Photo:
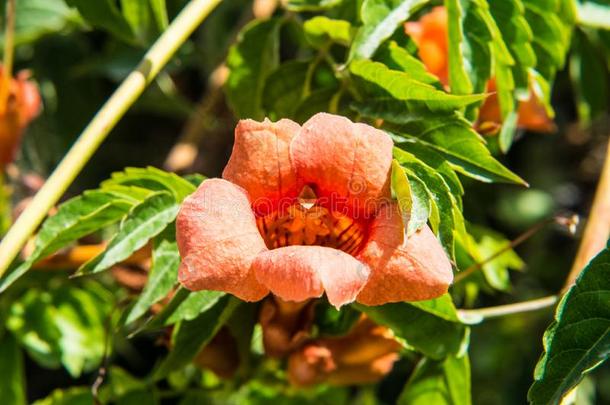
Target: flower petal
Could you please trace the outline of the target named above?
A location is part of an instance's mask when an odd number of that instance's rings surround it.
[[[379,207],[381,201],[390,197],[390,188],[389,177],[391,167],[393,142],[387,134],[366,124],[353,123],[346,118],[325,113],[319,113],[310,118],[303,126],[300,133],[293,140],[290,150],[293,162],[299,176],[305,183],[314,185],[319,198],[331,199],[331,204],[342,199],[353,211],[371,214]]]
[[[177,218],[177,241],[182,260],[179,272],[179,281],[187,288],[193,290],[215,290],[228,292],[246,301],[254,301],[262,299],[269,291],[258,282],[249,267],[257,254],[267,249],[256,225],[254,214],[251,209],[247,194],[242,188],[222,179],[209,179],[204,181],[194,194],[185,199]]]
[[[266,286],[273,293],[282,299],[288,301],[302,301],[310,298],[319,297],[326,291],[329,302],[337,308],[354,300],[365,284],[370,272],[368,267],[351,256],[337,249],[319,246],[288,246],[261,253],[252,264],[252,268],[259,282]]]
[[[260,214],[267,214],[275,208],[278,200],[284,197],[291,198],[298,196],[301,188],[291,161],[289,149],[292,138],[300,131],[300,126],[291,120],[283,119],[275,123],[267,120],[260,122],[249,120],[241,120],[235,130],[235,141],[230,159],[223,172],[223,178],[242,187],[247,191],[254,208]]]
[[[358,302],[368,305],[380,305],[391,302],[412,301],[431,299],[446,293],[453,279],[453,275],[451,265],[439,242],[427,225],[405,240],[396,234],[402,227],[402,220],[397,205],[393,203],[373,221],[369,239],[358,258],[371,267],[371,275],[367,284],[357,298]]]

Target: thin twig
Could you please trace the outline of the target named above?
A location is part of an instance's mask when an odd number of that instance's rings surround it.
[[[565,292],[571,287],[582,270],[591,259],[605,247],[610,235],[610,142],[606,151],[605,161],[597,188],[595,196],[579,248],[571,269],[567,277],[562,291]]]
[[[5,25],[4,46],[3,55],[2,78],[0,84],[0,116],[6,112],[8,100],[10,93],[10,87],[12,76],[14,53],[14,32],[16,12],[16,7],[15,0],[6,0]]]
[[[550,307],[556,304],[558,297],[557,295],[553,295],[537,299],[511,304],[490,307],[475,309],[462,309],[458,310],[459,317],[466,323],[476,324],[486,319],[508,315],[538,310]]]
[[[578,217],[574,216],[569,217],[559,216],[553,216],[535,224],[505,246],[494,253],[485,259],[470,266],[463,271],[457,274],[454,279],[454,284],[463,280],[482,268],[486,264],[490,262],[508,251],[516,247],[530,238],[546,226],[550,224],[555,223],[566,226],[572,231],[578,221]]]
[[[23,213],[14,224],[0,244],[0,276],[4,274],[30,236],[42,221],[48,212],[58,201],[116,124],[180,47],[200,24],[222,0],[191,0],[146,54],[136,69],[129,74],[92,120]]]

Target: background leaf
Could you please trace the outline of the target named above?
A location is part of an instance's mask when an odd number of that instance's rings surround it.
[[[65,0],[68,5],[76,8],[79,12],[92,26],[101,28],[107,30],[118,38],[127,42],[132,42],[134,38],[134,34],[129,24],[120,12],[116,4],[113,0],[99,0],[95,1],[83,0]]]
[[[254,21],[246,26],[241,32],[236,43],[231,48],[226,61],[230,71],[225,87],[228,100],[237,117],[261,120],[265,117],[262,107],[263,90],[266,78],[279,64],[279,30],[283,20],[276,18],[264,21]]]
[[[170,372],[179,369],[187,364],[196,356],[206,343],[210,341],[239,305],[239,301],[226,296],[221,299],[208,310],[202,313],[194,319],[189,321],[182,321],[179,326],[175,329],[172,338],[172,343],[173,347],[168,356],[154,372],[153,378],[157,380],[164,377]]]
[[[1,331],[2,335],[0,339],[0,374],[2,378],[0,381],[0,398],[8,404],[21,405],[26,405],[25,376],[23,354],[14,337],[6,331]]]
[[[441,405],[471,405],[470,382],[470,362],[467,354],[460,356],[449,356],[443,360],[439,361],[424,359],[419,363],[406,385],[398,400],[398,405],[426,405],[430,404]]]
[[[459,322],[450,298],[442,297],[427,303],[393,303],[372,307],[356,304],[355,308],[363,312],[375,322],[388,327],[410,347],[434,359],[441,359],[447,356],[461,352],[468,338],[469,332],[467,327]]]
[[[151,269],[145,286],[143,290],[139,295],[134,305],[131,309],[125,321],[127,325],[144,314],[153,305],[168,295],[177,282],[178,269],[180,262],[180,258],[175,237],[175,226],[169,226],[163,233],[154,238],[153,243],[152,260]]]

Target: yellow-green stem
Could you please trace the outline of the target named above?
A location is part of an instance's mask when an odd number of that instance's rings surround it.
[[[0,115],[5,113],[10,92],[10,85],[12,76],[14,43],[14,32],[16,13],[16,7],[15,0],[6,0],[5,25],[4,46],[3,55],[2,78],[0,82]]]
[[[4,274],[27,240],[33,233],[49,211],[58,201],[115,125],[183,43],[218,4],[222,0],[191,0],[146,54],[136,69],[130,73],[83,131],[75,143],[36,195],[30,204],[13,225],[0,244],[0,276]]]

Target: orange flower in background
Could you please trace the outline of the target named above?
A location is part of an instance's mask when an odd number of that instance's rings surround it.
[[[39,114],[41,106],[41,100],[37,86],[29,79],[29,72],[23,71],[18,73],[16,77],[7,82],[9,87],[8,92],[8,97],[5,105],[0,106],[0,169],[2,169],[8,164],[12,162],[20,143],[21,137],[25,129],[32,120]],[[1,76],[2,74],[0,71],[0,82],[2,82]]]
[[[447,15],[445,7],[439,5],[415,22],[408,22],[404,24],[405,31],[413,40],[417,44],[419,57],[430,72],[436,75],[445,87],[449,87],[449,65]],[[539,132],[554,132],[555,124],[548,115],[544,107],[534,92],[530,90],[530,98],[519,103],[518,110],[518,128]],[[481,106],[476,127],[481,133],[494,134],[501,128],[502,120],[498,98],[495,93],[496,89],[495,81],[492,77],[487,84],[487,92],[492,93]]]
[[[430,72],[438,77],[441,83],[445,86],[449,86],[449,64],[447,18],[447,13],[445,7],[439,6],[433,8],[430,12],[421,17],[420,21],[414,22],[407,22],[404,26],[405,32],[411,37],[418,47],[419,57]]]
[[[258,301],[271,292],[285,301],[300,301],[320,297],[326,291],[329,302],[336,307],[355,301],[368,305],[379,305],[390,302],[430,299],[445,294],[453,277],[450,263],[439,242],[427,226],[407,238],[397,203],[391,200],[390,179],[393,142],[386,133],[365,124],[354,123],[343,117],[322,113],[314,116],[302,126],[285,119],[277,122],[241,120],[236,128],[233,152],[221,179],[207,179],[183,204],[177,218],[177,242],[182,259],[178,281],[191,290],[218,290],[227,292],[247,301]]]
[[[326,382],[335,385],[346,385],[375,383],[391,371],[395,361],[398,360],[401,346],[393,337],[392,332],[387,328],[375,324],[367,318],[362,318],[354,328],[346,335],[341,337],[317,339],[304,346],[299,350],[291,354],[288,360],[288,378],[292,385],[299,386],[308,386]]]

